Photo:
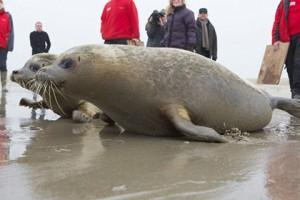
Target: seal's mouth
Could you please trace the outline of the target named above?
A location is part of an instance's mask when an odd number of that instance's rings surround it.
[[[21,79],[21,77],[19,71],[13,71],[10,77],[11,81],[19,83],[19,82]]]
[[[65,81],[63,80],[57,80],[57,77],[55,77],[51,75],[45,70],[41,69],[42,70],[39,70],[35,76],[36,81],[40,84],[46,85],[49,84],[55,85],[57,88],[62,89],[65,85]]]
[[[33,83],[34,85],[35,80],[32,78],[28,79],[24,78],[24,75],[18,71],[14,71],[12,75],[11,74],[10,79],[13,83],[14,82],[18,84],[22,87],[28,89],[32,86]]]

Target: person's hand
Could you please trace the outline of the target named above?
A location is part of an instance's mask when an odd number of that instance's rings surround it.
[[[140,39],[137,39],[135,38],[127,41],[128,45],[135,46],[141,46],[142,44],[141,45],[142,41],[141,43]]]
[[[162,17],[159,18],[159,23],[157,23],[161,26],[165,25],[164,24]]]
[[[278,41],[273,44],[274,50],[275,51],[279,50],[280,48],[280,41]]]
[[[212,60],[217,61],[217,57],[213,57]]]
[[[138,45],[140,41],[140,40],[135,38],[131,40],[133,41],[132,42],[136,45]]]

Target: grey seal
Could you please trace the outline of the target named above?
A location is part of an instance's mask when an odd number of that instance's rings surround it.
[[[253,132],[263,129],[270,121],[272,117],[272,111],[277,108],[288,112],[296,117],[300,117],[300,100],[273,97],[246,82],[220,64],[188,51],[169,48],[148,48],[125,46],[85,45],[83,46],[75,47],[65,52],[51,65],[40,70],[36,75],[36,79],[41,82],[50,82],[58,87],[64,93],[76,98],[87,100],[98,106],[123,128],[130,132],[155,136],[174,136],[183,135],[192,140],[211,142],[227,142],[222,135],[228,130],[236,128],[246,132]]]
[[[21,98],[20,105],[25,106],[36,109],[41,108],[45,108],[53,110],[57,114],[64,118],[71,118],[77,122],[89,122],[93,119],[98,117],[100,112],[101,112],[99,108],[88,102],[75,99],[66,95],[61,95],[54,85],[51,87],[47,88],[42,85],[37,83],[35,79],[35,74],[42,68],[52,64],[57,59],[57,55],[45,53],[41,53],[32,56],[20,70],[16,70],[12,72],[11,79],[12,81],[17,83],[23,87],[27,89],[37,93],[42,96],[43,100],[38,102],[33,101],[25,98]]]

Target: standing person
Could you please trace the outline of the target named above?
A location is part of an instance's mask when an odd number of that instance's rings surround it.
[[[13,51],[14,41],[14,32],[12,16],[11,17],[10,13],[5,11],[4,4],[2,0],[0,0],[0,66],[1,76],[2,92],[6,92],[8,91],[6,87],[7,77],[7,57],[8,51]]]
[[[290,45],[286,61],[286,66],[290,84],[292,94],[292,98],[300,99],[300,0],[281,0],[278,7],[276,12],[275,19],[272,32],[272,42],[276,51],[279,48],[280,42],[290,42]]]
[[[169,0],[169,6],[167,10],[167,31],[162,42],[161,41],[162,46],[167,47],[178,48],[193,51],[196,44],[196,25],[194,13],[190,10],[186,8],[185,0]]]
[[[155,9],[149,18],[146,27],[147,34],[148,36],[147,47],[159,47],[162,45],[160,44],[165,34],[165,21],[166,23],[165,17],[165,13],[163,9],[160,13],[156,10]]]
[[[48,33],[44,31],[43,30],[43,26],[41,22],[39,21],[35,23],[35,31],[31,32],[30,35],[30,42],[32,49],[32,55],[34,55],[40,53],[48,53],[50,49],[51,45],[51,44]],[[31,118],[35,120],[36,118],[36,110],[34,109],[32,109],[32,116]],[[44,119],[45,113],[46,112],[45,109],[42,109],[41,112],[40,119]],[[33,100],[36,101],[37,99],[37,93],[33,94]]]
[[[139,27],[138,13],[135,4],[133,0],[110,0],[105,6],[102,13],[101,18],[101,31],[102,37],[105,41],[105,44],[121,44],[126,45],[128,44],[128,40],[132,40],[136,45],[139,41],[140,36]]]
[[[43,26],[41,22],[36,22],[35,27],[35,31],[34,31],[30,33],[30,42],[32,49],[32,55],[40,53],[48,53],[50,49],[51,45],[51,43],[47,32],[43,31]]]
[[[196,24],[196,35],[197,37],[196,52],[201,55],[214,60],[215,62],[217,59],[217,37],[216,32],[214,27],[208,18],[208,10],[205,8],[201,8],[200,10],[199,8],[199,13],[198,18]]]

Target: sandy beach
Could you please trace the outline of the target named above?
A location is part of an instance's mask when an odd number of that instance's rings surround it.
[[[271,123],[264,130],[233,141],[227,144],[211,144],[195,142],[190,142],[174,138],[159,138],[121,133],[117,127],[106,127],[99,119],[90,124],[76,124],[69,120],[64,120],[48,110],[44,113],[39,110],[35,112],[27,108],[19,107],[18,103],[21,97],[32,98],[32,93],[13,83],[9,83],[7,94],[2,94],[0,108],[0,200],[37,200],[44,199],[59,200],[63,199],[82,200],[96,200],[100,199],[113,200],[129,199],[135,200],[148,199],[157,200],[166,199],[242,200],[296,200],[300,198],[300,121],[286,113],[276,110]],[[289,88],[285,80],[280,86],[259,86],[273,95],[289,97]]]

